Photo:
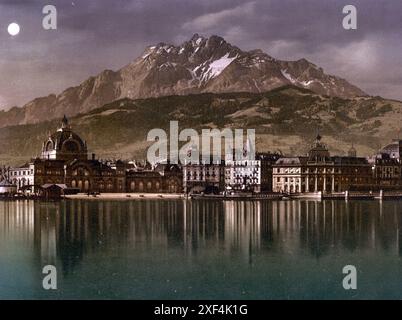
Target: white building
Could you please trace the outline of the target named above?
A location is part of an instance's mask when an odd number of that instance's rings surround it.
[[[34,165],[32,162],[21,167],[15,168],[10,169],[9,174],[9,179],[12,184],[16,185],[18,190],[21,190],[21,188],[29,186],[33,186],[35,184],[34,175]]]
[[[273,191],[276,192],[294,193],[298,193],[302,192],[302,171],[305,166],[307,162],[307,157],[286,157],[278,160],[273,171]]]
[[[225,186],[227,191],[242,191],[261,192],[261,160],[233,160],[231,161],[227,161],[226,165],[225,174]]]

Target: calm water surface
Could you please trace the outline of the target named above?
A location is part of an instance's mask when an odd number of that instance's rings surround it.
[[[402,298],[402,201],[323,201],[239,202],[163,200],[113,201],[93,201],[75,200],[56,203],[45,203],[30,201],[0,202],[0,299],[212,299],[347,299]],[[50,292],[42,289],[42,267],[49,264],[56,265],[58,272],[58,290]],[[358,291],[345,291],[342,286],[342,267],[352,264],[358,268]]]

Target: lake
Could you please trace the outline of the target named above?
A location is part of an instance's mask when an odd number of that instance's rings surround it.
[[[132,200],[113,201],[91,200],[67,200],[60,202],[0,201],[0,299],[371,299],[402,298],[402,201],[254,201]],[[42,267],[53,264],[57,268],[58,290],[44,290],[42,286]],[[348,264],[357,268],[357,290],[345,290],[342,285],[343,275],[342,270]]]

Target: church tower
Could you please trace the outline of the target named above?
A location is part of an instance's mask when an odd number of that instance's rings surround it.
[[[310,150],[308,154],[309,160],[309,161],[320,162],[324,162],[329,161],[330,155],[329,151],[325,144],[321,142],[322,138],[318,133],[315,140],[315,141]]]
[[[354,145],[353,143],[351,147],[348,151],[348,157],[353,157],[353,158],[357,157],[357,152],[355,148],[354,149]]]

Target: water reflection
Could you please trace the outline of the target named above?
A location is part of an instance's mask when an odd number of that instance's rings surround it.
[[[41,265],[54,264],[60,259],[64,274],[68,274],[88,256],[101,253],[105,258],[112,253],[116,256],[120,257],[133,252],[147,252],[157,255],[168,254],[169,250],[176,249],[182,252],[183,259],[189,259],[207,250],[221,257],[239,256],[246,263],[252,263],[254,255],[266,252],[275,254],[294,255],[308,255],[317,258],[344,250],[351,251],[380,250],[391,254],[402,255],[402,235],[401,202],[338,201],[227,202],[179,201],[123,201],[119,202],[95,201],[67,201],[59,203],[42,203],[30,201],[0,202],[0,238],[3,245],[11,242],[25,249],[32,250],[37,261]]]

